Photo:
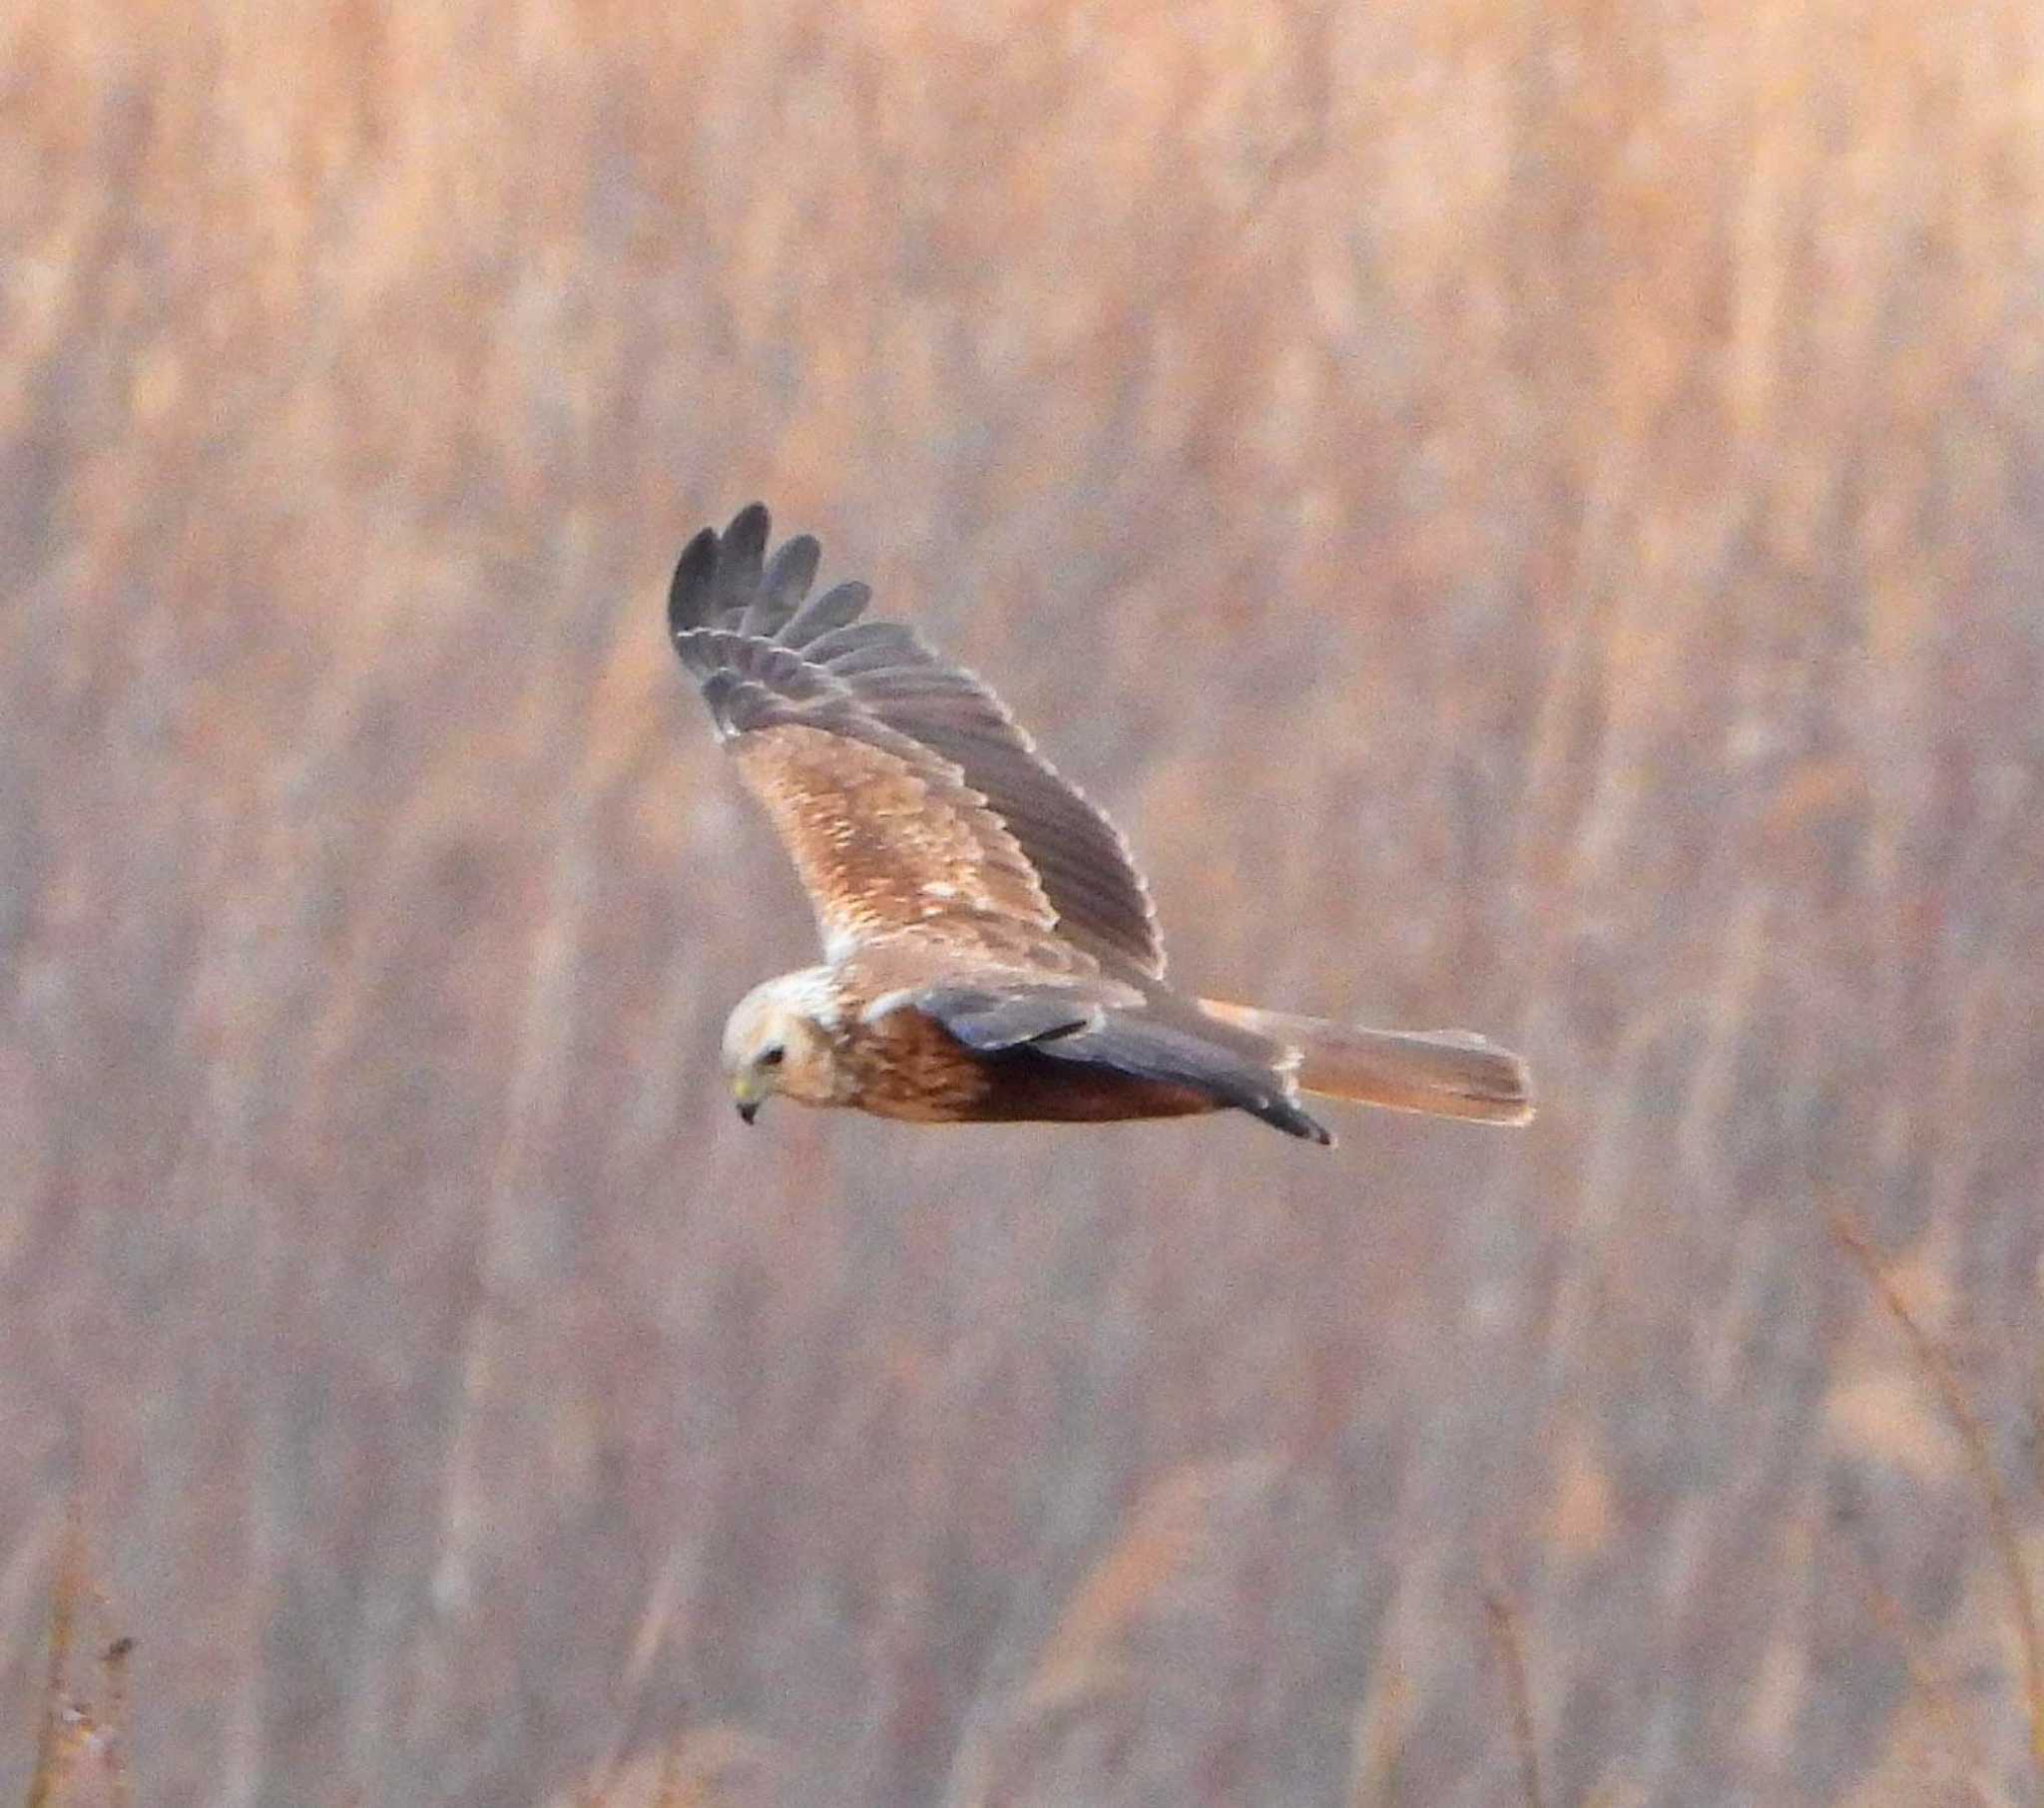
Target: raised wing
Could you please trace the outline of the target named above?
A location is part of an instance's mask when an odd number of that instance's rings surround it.
[[[757,503],[739,512],[722,536],[707,528],[683,552],[670,592],[670,626],[680,658],[698,678],[720,733],[774,821],[808,891],[832,957],[882,934],[922,925],[939,934],[1001,923],[1058,937],[1109,965],[1161,978],[1165,957],[1145,886],[1114,826],[1040,756],[996,696],[971,675],[939,659],[901,624],[860,621],[870,589],[850,582],[808,598],[820,554],[813,538],[798,535],[767,556],[768,512]]]

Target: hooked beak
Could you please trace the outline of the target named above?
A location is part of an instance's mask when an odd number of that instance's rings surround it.
[[[765,1096],[765,1090],[760,1086],[758,1076],[749,1070],[742,1070],[732,1076],[731,1089],[739,1115],[748,1126],[754,1122]]]

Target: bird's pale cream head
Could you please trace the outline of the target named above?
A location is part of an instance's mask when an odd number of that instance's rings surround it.
[[[809,1105],[837,1104],[837,1077],[827,1025],[834,1011],[835,990],[827,969],[816,968],[777,977],[755,988],[735,1008],[728,1019],[723,1040],[723,1062],[734,1099],[741,1116],[750,1124],[766,1097],[778,1095]]]

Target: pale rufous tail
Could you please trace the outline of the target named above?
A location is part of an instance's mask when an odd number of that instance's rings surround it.
[[[1298,1051],[1295,1081],[1303,1092],[1391,1109],[1500,1125],[1525,1125],[1535,1116],[1526,1064],[1518,1056],[1473,1034],[1458,1032],[1391,1032],[1349,1026],[1326,1020],[1201,998],[1201,1007],[1214,1016]]]

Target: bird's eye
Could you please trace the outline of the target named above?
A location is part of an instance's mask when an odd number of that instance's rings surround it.
[[[780,1045],[772,1045],[763,1051],[759,1059],[762,1066],[775,1067],[781,1064],[784,1059],[784,1048]]]

